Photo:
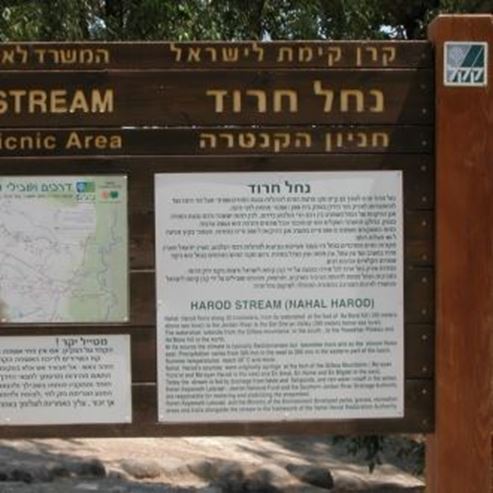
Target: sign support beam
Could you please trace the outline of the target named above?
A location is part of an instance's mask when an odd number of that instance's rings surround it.
[[[436,431],[428,439],[426,468],[428,493],[488,492],[491,488],[491,434],[493,427],[492,379],[493,303],[493,112],[491,47],[493,43],[493,15],[452,16],[439,16],[429,27],[429,37],[436,47],[436,85],[437,247],[436,297],[437,315],[436,363]],[[451,50],[450,42],[472,42],[478,47],[490,44],[488,75],[488,49],[484,55],[486,80],[479,73],[472,79],[465,73],[469,67],[466,58],[454,65],[460,57],[460,45],[457,52],[445,54],[445,42]],[[444,73],[444,58],[448,62],[449,86]],[[465,69],[460,76],[454,77],[454,68]]]

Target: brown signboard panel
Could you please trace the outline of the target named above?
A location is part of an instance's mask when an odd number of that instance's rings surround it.
[[[433,344],[429,344],[433,339],[433,327],[425,324],[409,324],[406,328],[406,345],[405,354],[406,378],[410,380],[428,379],[433,376],[433,355]],[[154,325],[129,327],[125,331],[131,335],[132,347],[132,375],[134,384],[151,383],[156,384],[156,358],[150,358],[156,351],[156,334]],[[91,328],[80,326],[76,331],[82,335],[88,335],[100,333],[118,333],[122,332],[122,327],[106,327],[97,331]],[[46,333],[46,329],[39,327],[15,328],[15,335],[42,335]],[[14,328],[10,327],[0,328],[0,335],[12,335]],[[52,328],[50,333],[54,335],[63,335],[67,328]]]
[[[72,156],[101,154],[119,156],[142,155],[218,155],[239,154],[243,155],[260,154],[333,154],[348,153],[352,154],[395,153],[418,154],[431,153],[433,149],[433,126],[380,126],[382,125],[362,126],[319,126],[315,127],[298,126],[290,128],[280,127],[246,128],[242,127],[158,128],[149,129],[137,128],[132,129],[124,128],[19,129],[7,128],[0,130],[0,157],[39,156]]]
[[[434,170],[433,157],[429,155],[381,154],[368,155],[358,154],[330,155],[314,155],[304,158],[297,155],[261,155],[229,157],[225,156],[165,157],[156,156],[138,157],[100,156],[91,157],[50,158],[46,157],[32,158],[16,158],[0,159],[0,169],[3,175],[30,174],[44,175],[55,174],[83,174],[89,172],[101,174],[129,174],[129,199],[132,205],[131,210],[153,211],[153,178],[155,173],[168,173],[199,172],[206,170],[213,172],[254,171],[325,171],[374,170],[402,170],[404,177],[404,198],[406,210],[434,210]]]
[[[430,156],[389,154],[371,155],[353,155],[343,154],[327,156],[315,155],[304,157],[284,155],[267,157],[177,157],[89,158],[12,158],[0,160],[2,175],[76,173],[125,173],[128,177],[130,213],[131,317],[128,324],[98,327],[96,333],[131,333],[132,348],[134,409],[134,425],[99,427],[94,425],[69,427],[70,434],[77,436],[123,436],[223,433],[250,433],[293,432],[338,431],[371,432],[385,429],[395,431],[418,430],[425,431],[431,428],[433,348],[433,213],[433,165]],[[156,315],[153,230],[154,215],[153,194],[153,175],[158,172],[172,172],[270,170],[361,170],[367,169],[402,169],[404,173],[405,214],[404,218],[405,242],[405,334],[406,418],[402,420],[368,420],[310,423],[268,424],[196,424],[189,426],[156,424],[155,396],[156,388]],[[86,326],[24,327],[4,324],[0,326],[2,335],[64,334],[68,331],[83,334],[93,334],[96,330]],[[3,427],[2,436],[56,436],[64,427]]]
[[[74,70],[141,69],[158,69],[175,68],[186,69],[209,68],[404,68],[432,67],[432,52],[429,44],[425,42],[325,42],[302,41],[298,42],[185,42],[168,43],[154,42],[143,43],[135,42],[113,43],[16,43],[3,44],[0,48],[0,66],[2,70]]]
[[[433,271],[429,268],[416,268],[408,267],[405,276],[405,289],[407,293],[405,307],[406,321],[411,324],[428,324],[433,322],[434,305],[433,300]],[[120,329],[131,327],[156,326],[155,273],[147,269],[143,271],[136,271],[132,272],[130,281],[131,285],[131,317],[129,323],[122,325]],[[0,324],[0,328],[10,329],[16,331],[18,326],[5,322]],[[70,328],[74,327],[73,323]]]
[[[169,71],[123,72],[68,72],[4,73],[0,81],[0,120],[3,126],[22,127],[69,126],[171,126],[212,125],[391,124],[429,124],[433,122],[433,73],[429,70],[396,70],[313,70],[308,71],[258,70]]]
[[[0,436],[8,438],[63,436],[158,436],[210,434],[425,432],[433,429],[434,251],[434,106],[432,56],[429,43],[317,43],[131,43],[5,44],[0,47],[0,169],[1,177],[68,175],[126,175],[128,184],[130,316],[127,322],[106,324],[26,324],[0,323],[0,336],[129,335],[132,366],[133,422],[120,425],[87,424],[28,426],[0,425]],[[159,424],[157,405],[155,215],[154,176],[162,173],[369,171],[376,170],[402,171],[403,205],[404,319],[404,417],[400,419],[358,419],[257,422]]]
[[[226,435],[276,435],[283,434],[310,435],[334,433],[341,434],[395,433],[416,428],[418,422],[422,432],[431,432],[433,428],[431,418],[433,414],[433,385],[431,380],[407,380],[406,385],[406,417],[402,419],[373,420],[369,421],[362,420],[344,421],[319,421],[284,423],[224,423],[190,424],[156,425],[156,386],[146,384],[133,386],[134,423],[130,425],[96,425],[0,427],[2,437],[8,439],[28,438],[77,437],[153,437],[201,435],[205,436]]]

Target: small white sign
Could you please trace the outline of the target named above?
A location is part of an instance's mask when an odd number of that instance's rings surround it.
[[[131,393],[130,347],[130,335],[65,335],[61,336],[38,336],[0,337],[0,425],[52,425],[73,424],[128,423],[132,422]]]
[[[488,43],[484,42],[459,42],[451,41],[444,44],[444,86],[453,86],[472,87],[476,86],[481,87],[487,86],[488,80]]]
[[[402,182],[401,171],[374,171],[370,172],[322,172],[163,174],[155,176],[156,210],[156,250],[159,420],[164,423],[187,422],[275,421],[392,418],[404,416],[403,327],[403,265]]]

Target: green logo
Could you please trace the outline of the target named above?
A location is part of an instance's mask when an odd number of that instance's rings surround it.
[[[444,84],[447,86],[487,86],[487,80],[488,44],[484,42],[446,42],[445,46],[444,61],[445,65],[444,70]]]
[[[76,189],[78,193],[95,193],[95,182],[85,181],[81,181],[76,183]]]

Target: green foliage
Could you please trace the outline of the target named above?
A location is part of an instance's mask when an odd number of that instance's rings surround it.
[[[382,464],[382,455],[384,448],[385,437],[378,435],[371,435],[367,436],[359,436],[348,438],[340,436],[333,437],[333,442],[336,444],[342,442],[344,443],[348,452],[354,456],[358,455],[363,451],[365,454],[364,460],[368,465],[370,474],[372,473],[377,465]]]
[[[425,448],[424,441],[422,436],[395,436],[369,435],[367,436],[356,436],[352,437],[338,436],[332,437],[332,443],[343,446],[348,453],[364,461],[368,466],[370,474],[379,465],[392,459],[397,466],[415,475],[421,475],[424,473],[425,453]]]
[[[0,41],[68,40],[189,40],[344,39],[419,38],[425,36],[426,26],[430,19],[439,12],[493,12],[493,0],[0,0]]]

